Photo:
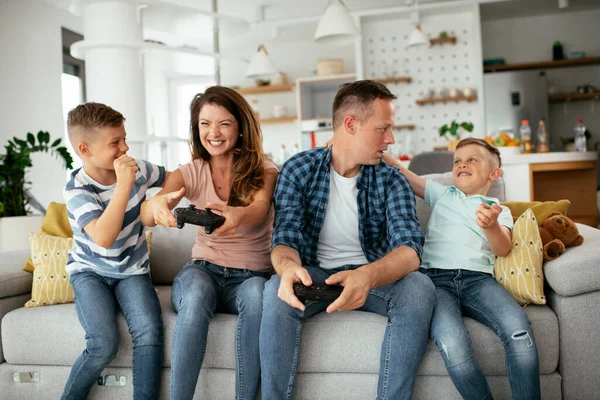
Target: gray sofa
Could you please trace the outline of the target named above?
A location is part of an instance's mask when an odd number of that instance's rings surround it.
[[[560,258],[545,265],[547,305],[525,307],[532,322],[539,350],[543,399],[599,399],[600,393],[600,231],[583,225],[577,225],[586,240],[582,246],[569,249]],[[31,274],[20,270],[29,253],[27,249],[0,254],[0,301],[1,335],[0,360],[0,399],[58,399],[72,364],[84,347],[84,333],[79,323],[73,304],[31,308],[21,308],[29,298]],[[376,396],[379,353],[386,323],[385,317],[354,311],[330,315],[320,314],[307,321],[304,326],[296,397],[304,399],[368,399]],[[170,285],[177,271],[188,260],[194,239],[194,228],[188,225],[182,230],[155,227],[151,258],[152,277],[159,291],[165,325],[165,355],[161,398],[168,399],[172,334],[176,318],[170,302]],[[217,314],[210,328],[206,355],[196,392],[196,399],[233,399],[235,362],[233,348],[236,316]],[[464,321],[470,332],[477,359],[489,382],[496,399],[510,399],[510,391],[505,373],[504,351],[501,342],[488,328],[468,318]],[[121,345],[117,358],[103,371],[104,384],[93,387],[90,398],[115,399],[132,399],[132,377],[131,373],[132,347],[125,320],[120,316]],[[447,374],[442,359],[431,340],[414,389],[414,399],[460,399]],[[419,200],[418,208],[421,224],[426,224],[428,217],[427,207]],[[503,185],[493,187],[494,195],[503,199]],[[434,176],[438,180],[448,184],[448,174]]]

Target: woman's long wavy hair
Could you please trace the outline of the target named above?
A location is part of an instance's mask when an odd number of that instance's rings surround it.
[[[211,155],[201,143],[199,129],[199,114],[202,107],[207,104],[224,107],[233,115],[238,124],[239,134],[234,150],[233,162],[231,174],[231,190],[228,205],[233,206],[245,206],[251,203],[255,194],[263,185],[264,181],[263,177],[264,171],[263,163],[265,158],[262,148],[262,134],[259,122],[253,110],[244,98],[234,90],[221,86],[211,86],[203,93],[197,94],[192,101],[190,107],[190,148],[193,160],[200,159],[209,162]]]

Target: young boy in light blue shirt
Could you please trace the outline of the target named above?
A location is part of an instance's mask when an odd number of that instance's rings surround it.
[[[422,258],[421,271],[429,276],[435,285],[437,302],[433,313],[431,325],[431,336],[440,351],[451,379],[464,399],[492,399],[491,393],[485,377],[477,364],[468,332],[463,323],[463,315],[470,317],[486,325],[500,337],[505,349],[507,372],[513,399],[540,399],[539,363],[536,344],[531,325],[526,313],[493,278],[493,267],[496,256],[504,256],[511,250],[511,231],[513,223],[510,209],[500,205],[498,199],[485,197],[492,183],[501,176],[501,161],[499,151],[484,140],[469,138],[461,141],[455,150],[453,172],[453,185],[447,187],[433,181],[425,179],[402,167],[396,159],[387,155],[383,157],[388,164],[398,166],[409,181],[414,190],[431,208]]]
[[[148,249],[140,217],[140,206],[145,199],[148,188],[162,185],[166,175],[165,169],[145,161],[137,161],[129,156],[123,115],[109,107],[98,103],[85,103],[70,111],[67,122],[69,138],[83,164],[82,168],[73,171],[64,191],[69,220],[74,234],[74,241],[66,267],[75,296],[77,314],[86,334],[86,348],[74,364],[61,399],[81,399],[85,398],[105,367],[115,358],[119,347],[119,333],[117,329],[117,308],[122,310],[127,322],[133,345],[133,399],[158,399],[163,356],[163,329],[160,305],[149,276]]]

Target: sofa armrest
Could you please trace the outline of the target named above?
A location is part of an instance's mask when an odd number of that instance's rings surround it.
[[[31,291],[32,281],[32,274],[22,269],[30,254],[30,249],[25,249],[23,250],[15,250],[0,253],[0,299],[7,297],[15,296],[28,293]]]
[[[600,247],[600,230],[581,224],[577,224],[580,233],[584,238],[584,243],[580,246],[568,248],[565,252],[556,259],[545,263],[544,268],[545,280],[549,284],[553,291],[562,296],[573,296],[584,293],[600,290],[600,253],[598,250]]]

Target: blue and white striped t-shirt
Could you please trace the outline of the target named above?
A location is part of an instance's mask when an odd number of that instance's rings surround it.
[[[68,216],[73,233],[73,246],[70,251],[66,267],[67,272],[71,275],[85,271],[93,271],[103,276],[115,278],[123,278],[128,276],[146,274],[149,270],[148,249],[140,217],[140,209],[148,188],[162,186],[165,176],[165,169],[145,161],[137,160],[139,170],[136,175],[136,181],[131,191],[120,233],[112,246],[106,249],[94,243],[88,234],[83,229],[86,225],[100,217],[108,205],[110,200],[113,195],[116,184],[105,186],[95,181],[81,168],[74,171],[65,187],[64,192]]]

